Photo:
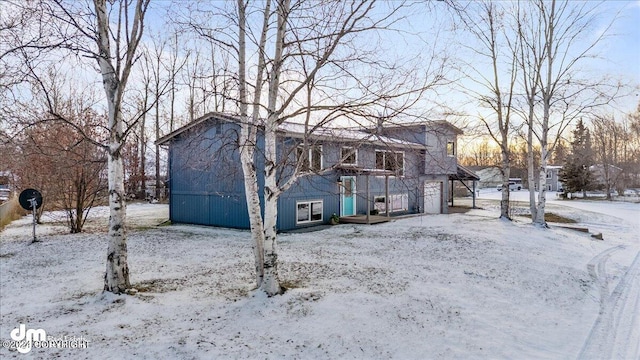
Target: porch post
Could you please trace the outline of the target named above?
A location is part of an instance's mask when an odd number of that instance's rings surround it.
[[[473,186],[472,203],[472,208],[476,209],[476,180],[473,180]]]
[[[454,196],[453,192],[454,186],[454,180],[451,180],[450,195],[451,206],[453,207],[454,205]]]
[[[386,216],[389,217],[390,217],[389,201],[389,175],[385,175],[385,206]]]
[[[366,177],[366,188],[367,203],[366,220],[367,224],[370,224],[370,193],[369,178],[369,174],[367,174]]]

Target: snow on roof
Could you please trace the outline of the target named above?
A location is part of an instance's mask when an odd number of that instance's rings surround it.
[[[390,129],[397,128],[401,128],[423,126],[427,127],[432,129],[437,127],[442,128],[447,128],[451,130],[456,134],[461,135],[464,133],[461,129],[449,122],[445,120],[432,120],[421,118],[415,119],[389,120],[385,120],[382,124],[383,128]],[[373,130],[377,125],[372,125]]]
[[[311,138],[333,141],[361,142],[376,143],[381,143],[387,146],[398,146],[416,148],[424,148],[425,146],[421,144],[380,135],[360,130],[345,128],[336,128],[323,126],[315,127],[312,125],[307,126],[304,124],[285,122],[279,126],[279,130],[285,132],[286,136],[296,137],[300,137],[306,135]]]
[[[307,128],[304,124],[289,122],[285,122],[278,126],[278,130],[282,132],[287,136],[301,138],[306,134],[309,138],[328,141],[357,142],[363,142],[379,144],[383,144],[387,146],[417,148],[422,149],[426,147],[421,144],[379,135],[367,131],[350,128],[342,128],[326,126],[321,126],[309,125]],[[241,123],[240,117],[236,115],[221,113],[209,113],[192,122],[156,140],[156,144],[163,145],[175,137],[210,120],[221,120],[227,122]],[[262,126],[265,124],[261,123],[257,126]]]

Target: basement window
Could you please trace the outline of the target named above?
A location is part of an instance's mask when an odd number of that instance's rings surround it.
[[[296,214],[297,218],[296,220],[296,224],[301,224],[314,222],[318,222],[323,220],[323,203],[322,199],[317,201],[307,201],[297,202],[296,205],[297,209]]]

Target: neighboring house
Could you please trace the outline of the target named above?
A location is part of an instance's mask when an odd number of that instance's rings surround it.
[[[495,166],[472,166],[468,168],[480,177],[478,188],[494,188],[497,186],[502,184],[502,174],[500,168]]]
[[[552,165],[548,165],[547,170],[546,183],[547,191],[560,191],[563,189],[563,185],[559,178],[559,172],[562,166]]]
[[[622,177],[621,175],[624,169],[613,165],[606,166],[602,164],[591,165],[589,169],[593,175],[594,181],[596,185],[605,188],[609,187],[609,190],[615,189]]]
[[[456,153],[457,136],[462,133],[459,129],[443,121],[426,121],[406,126],[392,125],[366,131],[340,128],[318,128],[305,137],[305,126],[286,122],[280,128],[278,143],[278,159],[283,163],[278,177],[284,181],[302,156],[305,171],[310,170],[312,174],[302,177],[279,197],[277,230],[287,230],[328,223],[333,213],[343,217],[364,214],[371,210],[392,215],[412,213],[448,213],[448,194],[447,181],[458,172]],[[238,142],[240,127],[237,117],[228,114],[211,113],[159,139],[156,143],[168,147],[170,218],[173,223],[188,223],[237,228],[249,228]],[[259,190],[264,186],[264,158],[259,155],[263,146],[263,136],[259,130],[256,163]]]

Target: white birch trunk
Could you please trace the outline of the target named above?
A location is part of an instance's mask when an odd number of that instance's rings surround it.
[[[110,27],[109,17],[105,0],[94,0],[96,16],[98,56],[96,57],[102,77],[108,108],[108,125],[109,133],[108,156],[109,220],[107,262],[104,280],[104,290],[119,294],[130,288],[125,225],[126,215],[126,208],[124,182],[124,165],[121,153],[125,140],[124,125],[121,116],[121,105],[122,97],[135,57],[135,53],[142,34],[144,13],[149,2],[137,1],[135,9],[135,14],[131,28],[131,32],[126,38],[126,55],[123,59],[120,54],[112,55],[110,41],[112,34]],[[117,36],[116,49],[120,47],[121,38]],[[124,12],[128,10],[128,2],[120,5],[125,7]],[[117,66],[113,66],[112,60],[115,59]]]
[[[279,114],[275,111],[277,103],[284,45],[284,40],[286,29],[286,20],[289,10],[289,0],[278,1],[277,12],[277,27],[275,49],[272,70],[269,79],[268,104],[268,117],[265,126],[265,177],[264,200],[265,204],[264,243],[264,277],[262,285],[262,289],[270,296],[281,294],[283,290],[279,281],[277,265],[277,243],[276,239],[277,207],[280,190],[277,183],[277,133]]]
[[[240,155],[244,178],[245,199],[247,206],[253,245],[254,259],[254,265],[256,273],[256,284],[258,288],[262,286],[264,275],[264,225],[261,213],[257,175],[255,164],[255,152],[257,141],[257,130],[259,118],[259,105],[262,88],[262,79],[265,67],[264,55],[259,58],[253,106],[253,114],[251,118],[248,117],[248,110],[246,80],[246,3],[242,0],[238,0],[239,30],[239,82],[241,125],[240,142]],[[266,2],[265,6],[264,19],[260,45],[261,50],[265,47],[270,9],[270,2]]]
[[[533,143],[534,109],[533,99],[529,99],[529,120],[527,136],[527,166],[529,195],[530,209],[531,216],[532,222],[536,222],[537,213],[536,198],[535,194],[536,182],[539,180],[535,178],[534,154]],[[532,91],[535,91],[535,87]]]
[[[261,287],[264,275],[263,265],[264,259],[264,242],[263,219],[262,219],[258,188],[257,174],[254,162],[255,158],[255,150],[254,146],[256,138],[254,131],[251,139],[251,133],[250,124],[243,124],[241,131],[240,148],[241,161],[244,177],[244,182],[245,196],[248,212],[251,232],[253,243],[254,263],[256,274],[256,286]]]
[[[509,155],[508,151],[503,150],[508,145],[506,137],[504,132],[503,134],[502,157],[502,165],[501,169],[502,173],[502,190],[500,206],[501,210],[500,218],[505,219],[510,219],[509,208],[510,210],[510,190],[509,186],[510,170],[510,162]]]
[[[127,249],[125,225],[126,215],[126,207],[124,185],[123,159],[120,154],[118,142],[112,141],[108,157],[109,208],[109,216],[108,245],[106,269],[104,281],[104,290],[116,293],[121,293],[130,288],[129,274],[129,270],[127,258]],[[112,151],[116,146],[119,149]]]
[[[264,277],[262,285],[262,289],[270,296],[282,293],[282,289],[279,282],[278,271],[277,253],[276,228],[279,193],[277,188],[276,167],[277,162],[276,155],[277,122],[276,119],[269,119],[266,127],[265,125],[265,184],[264,195],[265,207],[264,230],[264,260],[263,264],[264,272]]]
[[[545,141],[541,146],[540,172],[539,177],[539,184],[538,203],[536,209],[536,215],[534,223],[537,225],[544,227],[548,227],[547,226],[545,219],[546,195],[547,191],[546,181],[547,173],[547,158],[548,154],[547,145]]]
[[[540,142],[541,150],[538,203],[536,209],[536,215],[534,223],[539,226],[547,227],[545,219],[546,195],[546,180],[548,149],[548,137],[552,95],[554,90],[553,75],[554,55],[553,51],[554,37],[555,11],[555,0],[551,1],[551,10],[548,20],[548,28],[545,40],[545,45],[547,64],[545,85],[541,87],[543,102],[543,115]]]

